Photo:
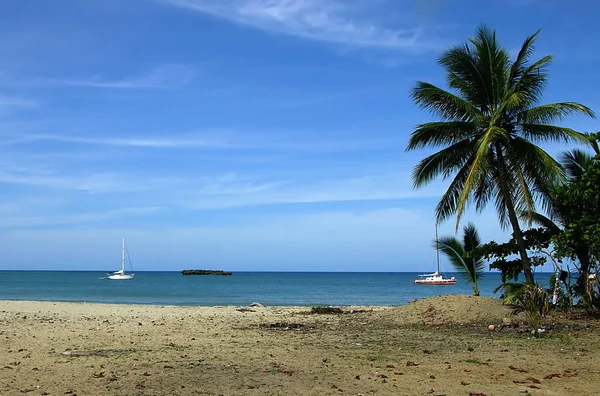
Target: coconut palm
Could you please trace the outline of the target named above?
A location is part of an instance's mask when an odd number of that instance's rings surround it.
[[[479,296],[478,281],[481,277],[484,269],[484,263],[482,259],[476,258],[473,254],[476,248],[480,247],[481,241],[477,230],[474,224],[470,223],[463,228],[463,239],[462,243],[456,237],[450,236],[438,238],[437,247],[449,260],[456,270],[463,273],[468,282],[473,283],[473,292],[475,296]]]
[[[578,113],[594,117],[594,113],[586,106],[572,102],[537,105],[547,81],[546,69],[553,57],[546,56],[536,61],[530,62],[538,32],[526,39],[514,61],[510,61],[509,52],[498,44],[495,32],[482,25],[477,29],[476,36],[463,45],[450,48],[439,58],[439,64],[445,68],[451,92],[420,80],[412,90],[412,97],[418,106],[436,116],[441,120],[418,125],[411,135],[406,151],[427,147],[442,149],[419,162],[413,170],[414,187],[423,186],[439,176],[453,179],[436,208],[436,216],[439,222],[457,214],[457,228],[468,203],[472,201],[479,212],[493,199],[502,228],[511,227],[518,245],[526,282],[534,281],[518,217],[519,212],[534,213],[536,201],[545,204],[549,187],[564,176],[564,172],[557,161],[535,143],[550,141],[571,141],[588,142],[584,135],[569,128],[552,125],[568,114]]]

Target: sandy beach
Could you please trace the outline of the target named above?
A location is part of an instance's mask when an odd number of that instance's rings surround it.
[[[596,395],[600,381],[600,321],[561,314],[548,318],[544,338],[532,339],[523,317],[511,315],[511,310],[492,298],[451,295],[420,300],[400,307],[344,307],[344,314],[310,314],[310,307],[187,307],[8,301],[0,301],[0,395],[341,395],[515,395],[524,393],[538,395]],[[487,330],[492,323],[497,329]]]

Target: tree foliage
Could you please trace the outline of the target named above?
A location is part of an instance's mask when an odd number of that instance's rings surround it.
[[[489,268],[501,271],[503,284],[510,279],[518,280],[518,275],[523,271],[520,259],[509,259],[519,254],[519,246],[513,236],[509,241],[502,243],[491,241],[481,246],[475,250],[474,254],[490,261]],[[524,244],[529,253],[528,257],[533,267],[543,265],[546,261],[546,257],[538,253],[534,253],[548,248],[552,240],[552,232],[546,228],[540,227],[523,231]]]
[[[463,228],[463,237],[462,242],[455,237],[451,236],[442,237],[434,242],[442,253],[447,256],[451,264],[460,272],[464,274],[467,281],[473,284],[473,292],[475,296],[479,296],[478,281],[483,276],[484,264],[482,259],[474,254],[476,249],[481,246],[481,240],[474,224],[470,223]]]
[[[419,81],[412,91],[412,98],[418,106],[438,117],[438,121],[418,125],[411,135],[407,150],[429,147],[442,149],[419,162],[413,170],[413,180],[416,187],[426,184],[438,177],[453,179],[436,208],[436,216],[439,222],[457,214],[457,227],[469,201],[474,203],[477,210],[482,210],[493,200],[502,227],[511,227],[521,258],[522,266],[527,282],[534,282],[517,214],[521,212],[534,213],[536,201],[546,202],[548,188],[564,177],[564,172],[557,162],[536,144],[549,141],[573,141],[587,142],[585,136],[571,129],[552,124],[573,113],[595,116],[590,109],[578,103],[566,102],[538,105],[547,82],[547,68],[553,57],[545,56],[537,60],[531,60],[538,32],[526,39],[515,59],[511,62],[508,50],[500,46],[494,31],[482,26],[476,31],[476,36],[463,45],[450,48],[437,61],[446,71],[448,91],[431,84]]]
[[[512,304],[515,308],[515,312],[523,312],[527,315],[532,325],[535,338],[541,336],[539,331],[543,320],[549,311],[549,297],[547,292],[544,288],[537,284],[515,282],[510,283],[505,283],[500,286],[506,291],[504,302],[508,304]]]
[[[589,275],[593,270],[598,270],[598,262],[600,258],[600,154],[597,154],[582,172],[578,178],[556,188],[552,194],[553,210],[559,214],[563,227],[553,238],[557,257],[562,258],[569,258],[578,261],[580,277],[577,282],[577,294],[589,303],[592,303],[593,295],[588,281]],[[600,134],[594,134],[596,140]]]

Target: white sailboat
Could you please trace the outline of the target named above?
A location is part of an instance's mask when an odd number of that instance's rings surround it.
[[[117,280],[130,280],[136,275],[133,273],[126,274],[125,271],[125,239],[123,236],[122,245],[122,252],[121,269],[117,271],[109,273],[104,279]]]
[[[424,274],[418,275],[417,279],[413,280],[413,283],[417,284],[430,285],[452,285],[456,284],[456,279],[454,276],[450,278],[444,278],[440,273],[439,247],[438,246],[438,238],[437,223],[436,226],[436,237],[435,241],[436,249],[437,269],[436,272],[429,274]]]

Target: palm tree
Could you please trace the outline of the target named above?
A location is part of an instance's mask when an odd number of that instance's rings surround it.
[[[431,84],[419,81],[412,91],[412,97],[418,106],[438,117],[440,121],[418,125],[410,138],[407,151],[425,147],[443,148],[419,162],[412,171],[415,188],[422,186],[439,176],[453,179],[436,208],[437,221],[442,221],[453,215],[457,215],[457,227],[469,201],[473,201],[478,212],[483,210],[490,200],[494,200],[501,226],[505,228],[511,227],[518,245],[526,282],[534,281],[518,217],[519,212],[534,213],[536,202],[547,203],[548,187],[564,177],[564,172],[557,161],[535,143],[550,141],[570,141],[589,142],[584,135],[568,128],[551,124],[569,114],[578,113],[594,117],[594,113],[587,107],[573,102],[537,105],[547,81],[546,69],[553,57],[547,56],[529,64],[538,32],[526,39],[515,60],[511,61],[507,50],[499,46],[495,32],[482,25],[477,29],[476,36],[463,45],[449,48],[437,62],[446,69],[448,85],[454,92],[447,91]]]
[[[484,263],[482,259],[473,256],[474,250],[481,245],[481,240],[474,224],[470,223],[463,228],[463,239],[462,243],[456,238],[452,236],[442,237],[437,241],[437,247],[442,253],[446,255],[453,266],[458,270],[466,274],[466,279],[473,284],[473,292],[475,296],[479,296],[478,281],[481,278],[484,267]]]

